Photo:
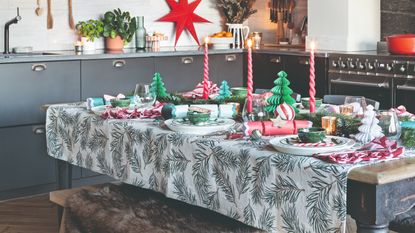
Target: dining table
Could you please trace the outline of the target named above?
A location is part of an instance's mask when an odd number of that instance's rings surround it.
[[[170,131],[164,126],[162,121],[151,119],[105,119],[87,109],[85,103],[48,105],[46,120],[46,134],[48,155],[56,159],[58,189],[71,188],[71,166],[79,166],[111,177],[122,182],[159,192],[170,198],[209,209],[247,224],[271,232],[321,233],[332,232],[345,232],[347,213],[356,220],[358,232],[366,233],[373,232],[381,233],[388,232],[388,223],[398,214],[409,210],[415,202],[415,152],[407,149],[401,157],[390,161],[374,161],[351,164],[330,163],[310,155],[298,156],[278,151],[269,146],[269,141],[265,138],[260,140],[240,139],[228,139],[222,136],[204,136]]]

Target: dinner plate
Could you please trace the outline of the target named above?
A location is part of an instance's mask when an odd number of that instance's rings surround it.
[[[349,149],[354,146],[355,142],[354,140],[348,138],[333,136],[326,136],[325,142],[319,143],[302,143],[298,141],[298,135],[291,135],[289,136],[277,137],[270,140],[270,144],[277,150],[281,152],[295,155],[310,156],[314,154],[321,153],[334,152]]]
[[[98,115],[102,115],[102,113],[104,113],[107,108],[114,109],[116,108],[109,105],[102,105],[100,106],[93,107],[92,106],[91,111],[94,113]],[[135,109],[135,105],[130,105],[128,108],[128,110],[133,111]]]
[[[164,122],[167,127],[171,130],[177,132],[188,134],[200,135],[204,135],[212,133],[219,131],[227,130],[235,124],[235,121],[231,119],[222,119],[210,120],[202,125],[195,125],[191,123],[188,120],[184,119],[169,119]]]

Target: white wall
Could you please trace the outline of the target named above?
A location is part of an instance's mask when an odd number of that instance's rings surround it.
[[[73,49],[73,43],[76,37],[74,32],[69,29],[68,22],[68,7],[67,0],[52,0],[52,12],[54,19],[54,28],[50,30],[46,30],[46,20],[47,11],[46,0],[41,0],[41,6],[44,10],[41,16],[35,16],[36,0],[0,0],[0,51],[3,51],[3,39],[4,23],[15,16],[16,12],[16,7],[19,6],[22,19],[18,24],[11,25],[10,30],[10,48],[20,46],[31,46],[36,50],[69,50]],[[97,18],[107,11],[116,8],[131,12],[134,16],[145,15],[145,26],[148,32],[158,31],[164,33],[169,36],[169,41],[165,45],[174,46],[174,28],[173,23],[156,22],[154,21],[171,11],[170,10],[165,0],[73,0],[73,10],[75,22],[92,18]],[[200,38],[218,31],[223,30],[223,21],[220,16],[219,12],[216,8],[216,0],[202,0],[200,4],[196,9],[196,13],[212,22],[213,23],[195,23],[196,30]],[[275,43],[276,28],[276,24],[270,22],[269,17],[268,0],[257,0],[254,7],[258,9],[258,13],[254,14],[246,23],[251,27],[251,31],[259,31],[264,33],[264,43]],[[299,26],[299,22],[306,11],[307,0],[298,0],[297,3],[295,22],[296,26]],[[187,32],[183,32],[183,36],[179,39],[178,46],[196,45],[191,36]],[[99,47],[103,48],[103,39],[99,43]]]

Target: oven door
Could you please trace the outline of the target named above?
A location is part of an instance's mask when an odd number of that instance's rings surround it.
[[[415,113],[415,80],[406,78],[401,78],[396,80],[396,84],[395,88],[396,94],[396,106],[403,105],[407,108],[407,111]]]
[[[380,109],[387,109],[392,107],[393,103],[392,81],[392,77],[377,75],[364,75],[345,73],[339,73],[329,72],[329,94],[336,95],[364,96],[367,98],[375,100],[380,102]]]

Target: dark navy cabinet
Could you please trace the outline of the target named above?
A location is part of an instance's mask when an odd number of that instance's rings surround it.
[[[223,80],[226,80],[231,87],[238,87],[243,86],[243,54],[239,53],[240,54],[223,54],[211,55],[209,59],[212,80],[219,86]]]

